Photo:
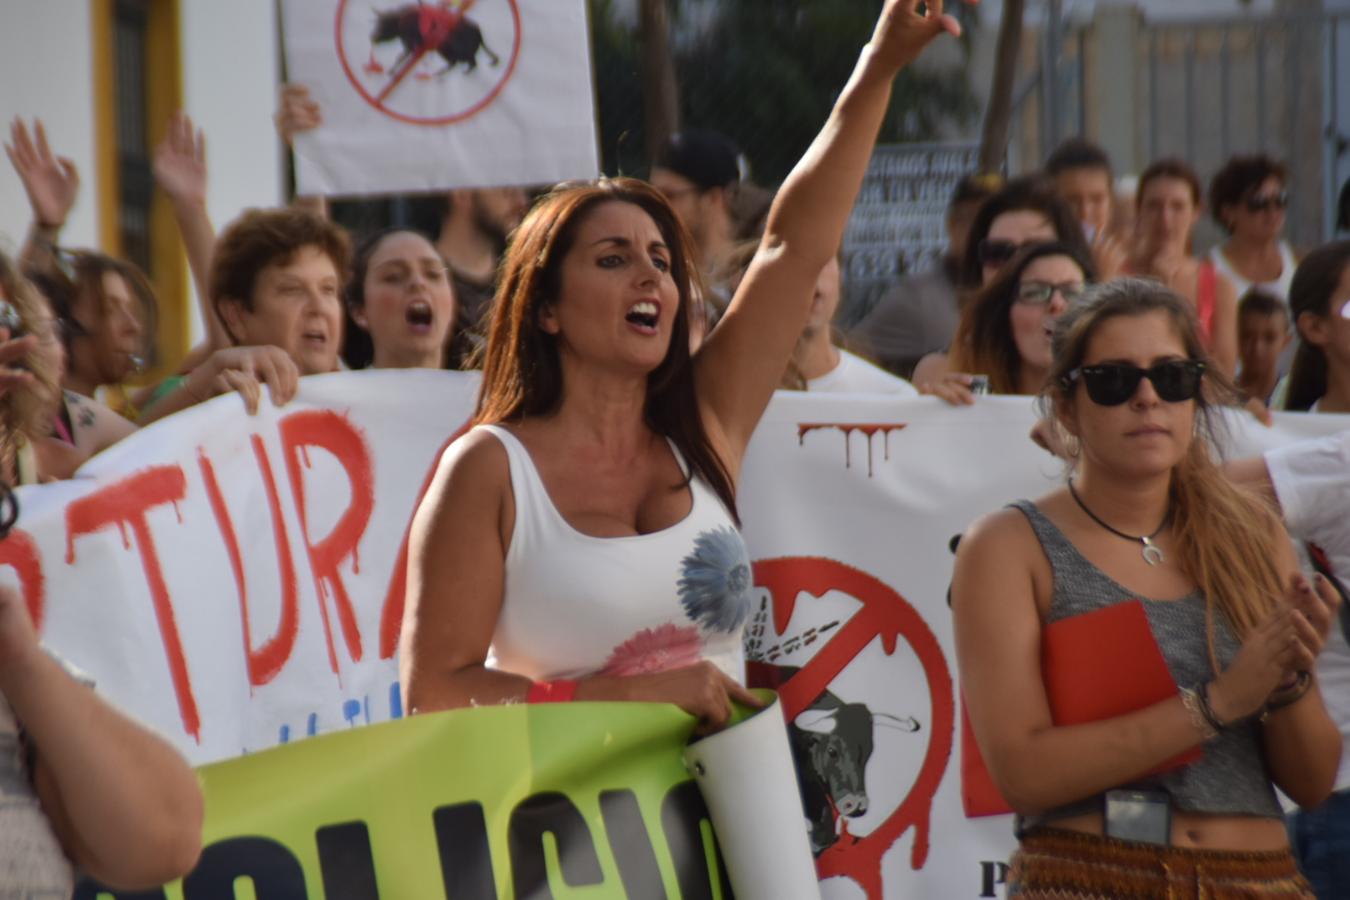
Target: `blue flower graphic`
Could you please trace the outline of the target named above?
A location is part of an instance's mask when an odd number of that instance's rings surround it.
[[[693,551],[682,560],[682,576],[678,583],[681,601],[689,618],[709,630],[732,633],[743,624],[750,612],[751,567],[744,543],[736,530],[726,526],[697,535]]]

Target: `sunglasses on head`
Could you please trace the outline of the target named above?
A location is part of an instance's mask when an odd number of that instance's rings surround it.
[[[1283,190],[1273,194],[1250,195],[1245,198],[1244,203],[1247,210],[1253,213],[1260,213],[1272,208],[1282,210],[1288,206],[1288,192]]]
[[[1074,304],[1081,298],[1084,291],[1084,285],[1079,282],[1063,282],[1055,283],[1037,280],[1026,280],[1017,285],[1016,301],[1028,305],[1044,306],[1049,304],[1055,292],[1058,291],[1066,303]]]
[[[1007,263],[1020,248],[1018,244],[1011,241],[985,238],[977,246],[977,257],[982,266],[998,267]]]
[[[1081,378],[1091,401],[1102,406],[1115,406],[1126,402],[1134,395],[1143,379],[1148,378],[1160,400],[1173,403],[1194,399],[1199,391],[1205,364],[1197,360],[1179,359],[1159,363],[1147,369],[1132,365],[1111,363],[1075,368],[1062,379],[1064,389],[1070,389]]]

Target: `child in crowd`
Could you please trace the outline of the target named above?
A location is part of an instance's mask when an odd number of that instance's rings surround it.
[[[1238,335],[1240,370],[1235,383],[1243,394],[1268,404],[1280,378],[1279,359],[1292,339],[1288,310],[1284,303],[1270,293],[1254,288],[1245,293],[1239,304]]]

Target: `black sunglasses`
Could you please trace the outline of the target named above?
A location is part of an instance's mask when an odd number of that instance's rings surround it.
[[[1127,364],[1103,364],[1076,368],[1063,377],[1061,384],[1068,391],[1081,377],[1091,401],[1102,406],[1115,406],[1126,402],[1135,394],[1142,379],[1148,378],[1159,398],[1165,402],[1174,403],[1194,399],[1199,391],[1205,364],[1197,360],[1169,360],[1145,369]]]
[[[1261,195],[1253,194],[1246,197],[1244,203],[1247,210],[1253,213],[1260,213],[1272,208],[1283,210],[1288,206],[1288,192],[1283,190],[1273,194],[1265,194]]]
[[[1021,247],[1012,241],[985,238],[977,246],[977,257],[982,266],[998,267],[1007,263]]]

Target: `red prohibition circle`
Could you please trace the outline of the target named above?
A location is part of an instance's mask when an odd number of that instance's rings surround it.
[[[495,100],[510,80],[518,63],[522,40],[521,16],[516,0],[506,0],[512,15],[515,33],[510,57],[502,77],[486,96],[467,110],[442,117],[424,117],[410,116],[386,107],[382,102],[367,91],[351,68],[343,43],[342,25],[349,0],[339,0],[335,20],[335,41],[340,64],[350,83],[362,98],[380,113],[405,123],[422,126],[443,126],[467,120],[483,110]]]
[[[924,759],[907,796],[874,831],[848,845],[835,845],[816,859],[818,877],[822,879],[844,875],[860,886],[869,900],[882,900],[882,858],[905,831],[914,829],[910,869],[922,869],[929,853],[933,803],[953,751],[955,712],[954,686],[944,653],[935,635],[918,611],[891,587],[870,574],[832,559],[817,557],[786,557],[756,560],[753,564],[754,583],[770,593],[775,631],[784,633],[801,591],[818,598],[835,589],[857,599],[863,605],[823,647],[778,689],[786,720],[793,721],[871,643],[880,637],[885,655],[893,656],[900,640],[908,644],[923,668],[931,703],[932,717]]]

